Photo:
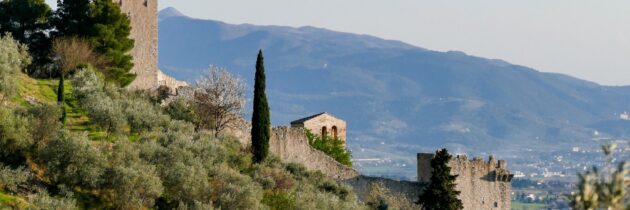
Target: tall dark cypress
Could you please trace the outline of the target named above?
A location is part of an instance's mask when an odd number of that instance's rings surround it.
[[[457,177],[456,175],[451,175],[451,167],[447,166],[452,157],[445,148],[441,150],[437,151],[435,156],[431,161],[430,166],[431,164],[432,171],[429,185],[421,196],[418,203],[422,205],[423,209],[430,210],[459,210],[463,209],[463,202],[457,198],[460,192],[455,190],[455,181]]]
[[[270,119],[269,108],[265,92],[266,85],[265,84],[265,73],[262,49],[260,50],[257,58],[256,67],[254,93],[252,124],[251,134],[252,140],[252,149],[254,162],[258,163],[264,160],[268,156],[269,150],[270,128]]]
[[[66,112],[64,104],[65,103],[64,88],[64,79],[65,77],[63,72],[61,72],[59,83],[57,91],[57,101],[62,110],[62,115],[60,119],[61,123],[65,123],[66,117]]]

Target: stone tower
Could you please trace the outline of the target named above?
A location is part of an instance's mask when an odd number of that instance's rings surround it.
[[[469,161],[465,155],[458,155],[450,160],[448,164],[451,168],[451,173],[458,176],[456,180],[456,190],[461,192],[459,199],[463,201],[464,209],[510,210],[511,202],[511,181],[513,176],[507,169],[506,162],[502,160],[497,161],[492,155],[487,162],[479,158],[475,158]],[[417,155],[418,173],[418,182],[423,183],[429,183],[431,176],[431,170],[430,162],[434,155],[430,153],[420,153]]]
[[[328,113],[324,112],[297,120],[291,122],[291,127],[301,127],[310,130],[314,134],[321,136],[326,136],[339,139],[345,143],[346,139],[346,122]]]
[[[158,13],[157,9],[158,4],[157,0],[112,0],[119,4],[123,13],[129,17],[132,26],[130,37],[135,40],[134,48],[129,52],[133,57],[134,66],[132,70],[137,76],[135,80],[127,87],[132,90],[141,89],[151,89],[158,86],[158,37]]]

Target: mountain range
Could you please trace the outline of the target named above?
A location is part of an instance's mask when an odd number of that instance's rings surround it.
[[[438,52],[396,41],[311,27],[260,26],[248,24],[235,25],[212,20],[189,18],[171,7],[159,13],[159,68],[178,79],[194,82],[210,65],[223,67],[240,76],[247,82],[249,96],[253,85],[254,67],[258,50],[264,50],[268,93],[273,125],[287,125],[290,121],[325,111],[348,121],[348,144],[357,158],[382,157],[403,157],[413,159],[416,152],[429,152],[445,146],[455,153],[480,154],[494,154],[506,157],[515,156],[527,151],[544,151],[567,150],[574,146],[593,147],[608,139],[622,139],[630,137],[630,122],[619,117],[630,108],[630,86],[606,86],[560,74],[544,73],[534,69],[500,60],[483,58],[456,51]]]

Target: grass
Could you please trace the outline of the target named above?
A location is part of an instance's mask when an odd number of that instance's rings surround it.
[[[2,192],[0,192],[0,209],[24,209],[28,206],[28,202],[21,198],[9,195]]]
[[[57,90],[59,81],[56,79],[34,79],[25,74],[21,74],[17,76],[18,94],[14,99],[15,103],[24,107],[33,107],[32,103],[53,104],[57,103]],[[72,86],[69,80],[66,80],[64,84],[65,88],[64,92],[65,98],[64,108],[65,107],[67,114],[65,127],[70,130],[78,132],[87,131],[91,140],[103,140],[107,139],[107,134],[97,126],[90,122],[90,120],[86,112],[79,107],[78,102],[72,95]]]
[[[525,203],[512,201],[511,204],[511,210],[535,210],[546,209],[546,205],[545,204],[541,204]]]

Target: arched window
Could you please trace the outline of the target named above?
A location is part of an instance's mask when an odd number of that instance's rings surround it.
[[[332,129],[332,133],[333,139],[337,139],[338,137],[338,130],[336,126],[332,126],[331,131]]]
[[[327,135],[327,127],[325,126],[323,127],[322,128],[321,134],[322,138],[325,138]]]

